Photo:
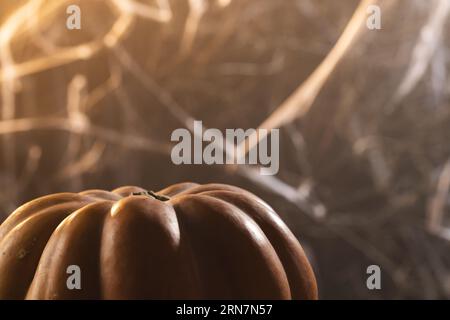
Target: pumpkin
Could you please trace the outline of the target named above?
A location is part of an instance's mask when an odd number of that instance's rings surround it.
[[[90,190],[79,193],[59,193],[41,197],[19,207],[0,225],[0,299],[317,299],[317,289],[314,274],[300,244],[273,209],[262,200],[249,192],[234,186],[218,184],[179,183],[155,193],[133,186],[122,187],[112,191]],[[68,266],[79,266],[82,289],[68,287]]]

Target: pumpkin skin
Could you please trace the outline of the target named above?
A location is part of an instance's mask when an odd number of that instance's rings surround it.
[[[317,299],[317,287],[313,272],[300,244],[276,213],[262,200],[249,192],[234,186],[219,184],[198,185],[193,183],[179,183],[150,196],[142,188],[131,186],[122,187],[109,192],[101,190],[90,190],[79,193],[59,193],[39,198],[19,207],[0,226],[0,299]],[[70,275],[66,272],[69,265],[78,265],[81,270],[81,290],[68,290],[66,282]]]

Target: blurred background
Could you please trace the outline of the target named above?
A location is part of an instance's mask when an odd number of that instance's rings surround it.
[[[450,0],[282,0],[70,0],[0,0],[0,221],[25,201],[50,193],[94,188],[109,189],[131,184],[157,190],[171,184],[184,181],[230,183],[246,188],[263,198],[276,209],[304,246],[314,266],[322,299],[427,299],[450,298],[450,81],[448,73],[450,65]],[[193,119],[201,120],[207,128],[280,128],[280,172],[275,176],[260,176],[254,168],[198,165],[172,165],[170,134],[176,128],[189,127]],[[372,264],[380,265],[382,289],[370,291],[366,286],[366,267]],[[382,16],[382,30],[369,30],[366,25],[368,5],[380,5]],[[66,7],[73,3],[81,8],[81,30],[68,30]]]

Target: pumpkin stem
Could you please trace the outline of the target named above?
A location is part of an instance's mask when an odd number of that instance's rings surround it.
[[[139,195],[150,196],[158,200],[162,201],[166,201],[170,200],[170,197],[163,195],[159,195],[153,191],[149,190],[151,191],[134,192],[130,194],[132,195],[139,196]]]

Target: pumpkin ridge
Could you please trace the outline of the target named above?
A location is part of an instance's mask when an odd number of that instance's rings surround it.
[[[216,183],[210,183],[208,184],[200,184],[193,187],[187,189],[177,194],[178,196],[192,194],[199,194],[202,192],[210,191],[223,190],[227,190],[237,192],[249,192],[245,190],[237,187],[224,184]]]
[[[53,231],[43,250],[37,266],[35,275],[28,289],[26,299],[100,299],[100,270],[99,261],[101,242],[101,236],[103,228],[104,220],[114,202],[112,201],[102,200],[84,206],[66,216]],[[68,290],[66,282],[69,275],[65,272],[70,265],[78,266],[82,274],[82,285],[81,290]]]
[[[3,230],[0,230],[0,245],[2,240],[7,237],[9,233],[11,233],[14,229],[19,228],[25,224],[31,219],[33,222],[33,218],[43,215],[49,214],[49,212],[57,212],[64,209],[71,208],[75,211],[84,206],[90,203],[88,202],[83,202],[72,201],[68,202],[64,202],[52,205],[42,208],[36,212],[32,212],[28,215],[30,216],[20,217],[22,219],[14,219],[17,221],[11,220],[10,223],[0,226],[4,228]],[[72,209],[68,209],[69,211]],[[68,215],[71,213],[67,213]]]
[[[274,253],[282,267],[282,271],[283,271],[288,288],[289,292],[291,292],[289,277],[286,273],[285,267],[283,261],[281,260],[277,250],[274,246],[273,239],[267,233],[267,229],[265,225],[266,221],[262,217],[253,215],[249,213],[249,207],[240,205],[235,202],[229,200],[234,198],[233,197],[237,198],[246,197],[247,202],[250,197],[247,191],[244,193],[239,193],[233,190],[216,190],[212,191],[205,191],[199,194],[201,195],[211,197],[217,200],[225,202],[226,204],[234,207],[242,213],[246,217],[251,221],[253,221],[260,230],[268,244],[272,249]],[[290,231],[284,224],[279,216],[272,210],[272,212],[275,216],[270,215],[270,218],[278,218],[277,226],[280,221],[284,227],[284,231]],[[267,204],[259,202],[258,200],[257,204],[262,208],[266,209]],[[217,194],[225,194],[232,197],[230,198],[222,198]]]
[[[255,202],[248,201],[248,195],[243,193],[239,194],[231,191],[208,191],[202,194],[221,199],[238,207],[253,219],[261,228],[273,246],[287,274],[291,289],[291,294],[294,299],[317,299],[317,289],[315,285],[315,278],[314,274],[301,245],[284,222],[274,210],[265,203]]]
[[[24,204],[15,210],[0,226],[0,240],[13,228],[21,222],[25,220],[30,216],[34,215],[37,213],[57,205],[62,205],[66,203],[73,203],[77,202],[86,203],[92,202],[94,199],[87,197],[74,193],[60,193],[42,197],[41,197]]]
[[[230,192],[236,194],[244,194],[248,196],[251,200],[256,201],[262,205],[267,209],[274,211],[266,202],[254,194],[242,188],[234,186],[224,184],[216,183],[211,183],[209,184],[199,185],[196,187],[186,190],[178,195],[196,194],[198,195],[218,191],[225,192]]]
[[[285,299],[290,297],[289,285],[282,265],[275,251],[264,233],[255,221],[240,209],[222,200],[203,195],[194,195],[179,197],[174,205],[179,218],[188,231],[201,269],[201,275],[207,278],[202,281],[208,285],[207,295],[215,298],[226,299],[220,289],[224,286],[230,286],[232,298],[264,298]],[[217,282],[221,271],[226,271],[228,275],[228,283],[224,285]],[[210,269],[213,258],[222,264],[213,264],[218,270]],[[215,232],[208,232],[211,227]]]
[[[170,200],[176,213],[180,227],[180,255],[183,261],[187,260],[190,262],[183,265],[181,272],[186,283],[191,283],[192,290],[190,299],[204,299],[207,297],[214,299],[232,299],[233,293],[229,276],[218,272],[211,267],[211,263],[217,269],[225,264],[218,262],[217,254],[218,250],[215,251],[201,252],[206,249],[199,246],[199,242],[194,238],[198,233],[193,232],[188,220],[189,220],[184,211],[183,204],[184,200],[196,197],[195,195],[181,193]]]
[[[114,204],[110,211],[106,216],[102,233],[100,256],[100,276],[102,288],[102,298],[109,299],[159,299],[170,298],[171,287],[174,283],[172,279],[178,264],[177,253],[180,238],[178,223],[175,212],[171,206],[164,202],[144,196],[132,196],[123,198]]]
[[[79,193],[78,194],[83,196],[87,196],[93,198],[97,200],[104,200],[117,201],[123,198],[119,195],[115,193],[99,189],[89,189],[91,190],[86,190]]]
[[[0,263],[0,299],[4,298],[15,299],[23,299],[32,280],[43,251],[48,241],[55,229],[64,218],[79,208],[79,202],[58,205],[47,208],[39,213],[31,216],[7,233],[0,243],[0,248],[2,248]],[[7,274],[6,270],[15,270],[15,274]]]
[[[177,280],[183,288],[183,293],[177,292],[176,287],[172,288],[173,296],[182,299],[201,299],[207,296],[204,280],[201,276],[201,273],[199,269],[199,262],[195,253],[194,250],[188,229],[184,224],[176,205],[173,205],[174,210],[176,215],[179,227],[180,239],[177,255],[180,262],[180,266],[177,271]]]

